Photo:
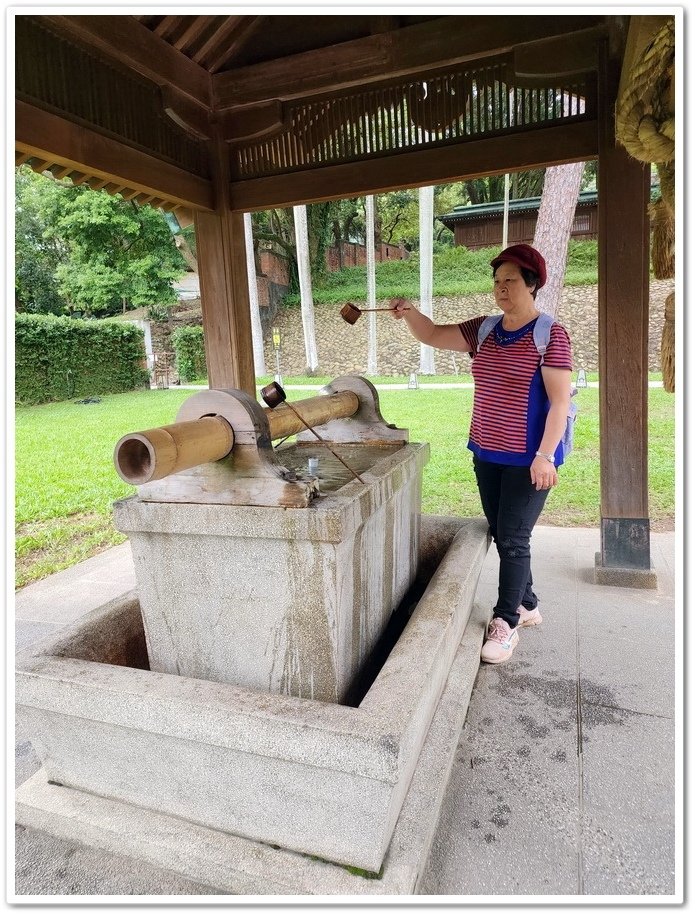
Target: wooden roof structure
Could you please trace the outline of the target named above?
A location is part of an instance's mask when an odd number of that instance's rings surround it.
[[[16,162],[171,211],[196,225],[207,362],[211,387],[255,391],[243,226],[243,212],[598,158],[600,163],[600,355],[603,383],[621,392],[618,401],[602,400],[603,520],[620,520],[603,544],[603,562],[644,566],[650,560],[643,533],[647,519],[647,411],[648,169],[615,146],[613,116],[630,22],[630,16],[601,15],[514,15],[15,15],[16,81]],[[637,536],[623,521],[639,519]]]
[[[621,42],[626,22],[603,16],[542,17],[388,16],[17,16],[17,148],[20,155],[44,160],[57,173],[134,196],[168,209],[213,209],[212,166],[206,145],[214,139],[227,144],[232,209],[248,210],[451,179],[459,174],[489,174],[493,160],[500,171],[596,156],[598,47],[602,41]],[[63,156],[41,148],[40,138],[55,135],[61,128]]]

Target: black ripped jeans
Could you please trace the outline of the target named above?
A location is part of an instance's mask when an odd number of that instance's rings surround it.
[[[549,490],[536,490],[531,480],[529,467],[505,465],[482,461],[474,456],[474,468],[483,509],[500,558],[498,600],[493,612],[493,617],[501,617],[512,627],[517,626],[519,619],[518,609],[520,604],[530,611],[537,606],[538,600],[532,589],[532,581],[530,554],[530,540],[533,528],[544,506]]]

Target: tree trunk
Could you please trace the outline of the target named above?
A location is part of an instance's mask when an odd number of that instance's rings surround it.
[[[433,236],[434,186],[419,188],[419,227],[420,239],[419,243],[420,263],[420,311],[432,318]],[[434,352],[433,347],[420,343],[420,373],[426,375],[435,375]]]
[[[547,168],[533,244],[545,258],[547,269],[547,282],[537,295],[536,304],[538,309],[553,316],[557,314],[563,288],[569,241],[585,163],[580,162]]]
[[[252,336],[252,343],[254,359],[255,373],[257,377],[265,375],[266,373],[262,328],[259,309],[256,267],[254,256],[254,246],[251,213],[244,213],[245,244],[248,280]]]
[[[293,206],[294,221],[301,304],[301,310],[308,374],[313,374],[318,367],[318,363],[314,317],[311,276],[306,205]]]
[[[198,273],[198,262],[188,242],[184,236],[178,234],[174,236],[175,245],[190,268],[193,272]]]

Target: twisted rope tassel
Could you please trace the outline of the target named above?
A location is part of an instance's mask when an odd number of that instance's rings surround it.
[[[616,136],[632,157],[645,162],[666,163],[674,161],[674,147],[675,127],[674,112],[665,111],[673,74],[675,47],[675,35],[674,22],[671,18],[661,27],[631,70],[629,84],[617,104],[616,115]]]

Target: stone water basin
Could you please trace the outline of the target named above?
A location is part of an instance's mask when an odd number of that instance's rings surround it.
[[[17,656],[17,717],[33,742],[51,782],[240,836],[379,873],[425,737],[469,616],[481,566],[489,545],[485,520],[442,519],[423,518],[419,575],[429,581],[393,648],[356,707],[273,693],[225,683],[151,670],[138,597],[133,592],[92,612],[75,624]]]

